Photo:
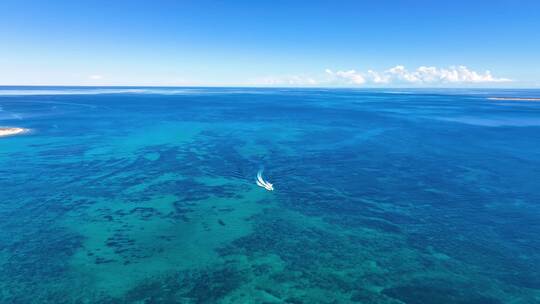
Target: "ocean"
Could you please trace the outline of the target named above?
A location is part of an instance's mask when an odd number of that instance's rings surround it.
[[[434,89],[349,89],[87,87],[0,87],[0,126],[29,128],[25,134],[0,138],[0,303],[294,303],[461,304],[540,303],[540,101],[492,100],[487,97],[540,97],[540,90]],[[274,184],[272,192],[256,183],[259,170],[266,182]]]

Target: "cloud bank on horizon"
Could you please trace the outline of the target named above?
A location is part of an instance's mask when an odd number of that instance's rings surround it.
[[[259,83],[266,85],[343,85],[359,86],[378,85],[402,85],[427,86],[480,84],[501,83],[513,82],[510,78],[496,77],[488,70],[481,72],[474,71],[463,65],[457,66],[451,66],[447,68],[440,68],[432,66],[421,66],[413,70],[408,70],[404,65],[398,65],[383,71],[368,70],[364,72],[353,70],[336,70],[326,69],[323,77],[314,77],[303,75],[293,75],[278,77],[267,77],[259,80]]]

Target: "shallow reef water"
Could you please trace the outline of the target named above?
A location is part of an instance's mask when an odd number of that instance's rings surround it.
[[[540,90],[392,90],[365,89],[122,88],[0,87],[0,125],[31,129],[27,134],[0,138],[0,303],[274,303],[465,304],[540,303],[540,102],[489,100],[490,96],[539,97]],[[256,173],[264,167],[264,177],[275,186],[272,192],[256,185]]]

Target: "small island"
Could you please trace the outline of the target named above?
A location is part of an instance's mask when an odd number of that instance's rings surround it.
[[[29,131],[28,129],[15,127],[0,127],[0,137],[2,137],[16,135],[25,133]]]
[[[490,97],[487,99],[492,100],[501,100],[518,101],[535,101],[540,102],[540,98],[530,97]]]

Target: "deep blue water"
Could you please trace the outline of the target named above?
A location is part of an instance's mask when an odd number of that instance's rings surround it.
[[[0,138],[0,303],[458,303],[462,304],[501,303],[540,303],[540,102],[489,100],[489,96],[540,97],[539,90],[406,90],[190,88],[0,87],[0,126],[29,128],[28,134]],[[275,192],[256,186],[256,172],[263,167],[265,178],[274,184]]]

